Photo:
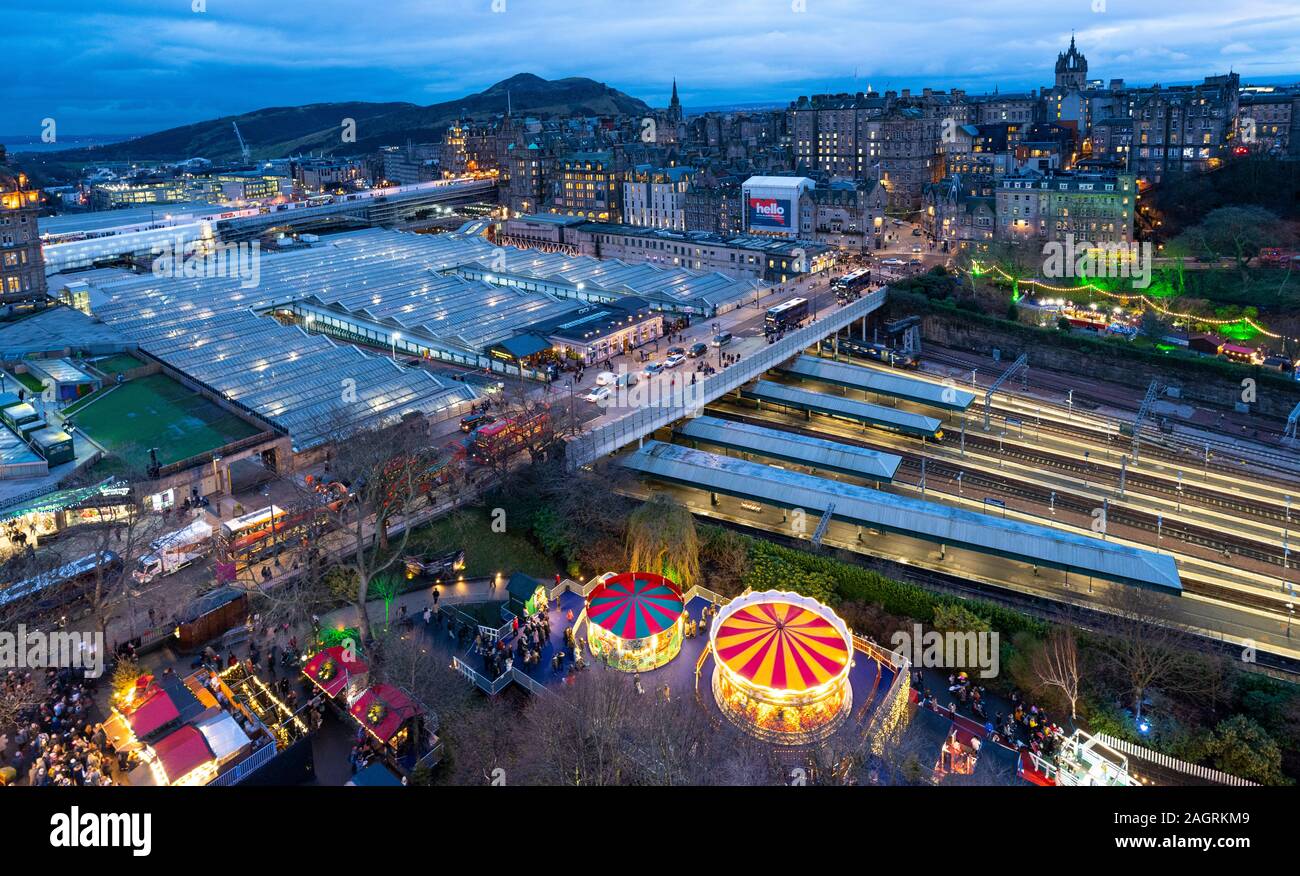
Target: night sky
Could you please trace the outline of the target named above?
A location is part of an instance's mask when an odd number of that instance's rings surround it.
[[[1052,64],[1075,30],[1093,78],[1173,84],[1236,69],[1246,82],[1300,80],[1300,5],[1293,0],[1037,0],[910,0],[901,4],[866,0],[512,0],[470,0],[280,0],[206,0],[206,12],[191,12],[191,0],[7,0],[5,101],[0,101],[0,135],[39,134],[41,119],[54,117],[61,135],[140,133],[264,107],[348,100],[435,102],[473,93],[520,71],[551,78],[587,75],[656,105],[666,105],[674,74],[687,108],[784,101],[813,92],[957,86],[973,92],[1024,90],[1052,83]]]

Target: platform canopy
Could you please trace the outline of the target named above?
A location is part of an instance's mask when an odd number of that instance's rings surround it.
[[[650,573],[635,572],[616,575],[607,579],[588,596],[587,607],[589,621],[625,640],[645,639],[671,627],[682,614],[684,603],[680,591],[674,583],[664,577]]]
[[[901,462],[900,456],[803,434],[749,423],[731,421],[711,416],[686,419],[676,430],[677,434],[691,441],[750,453],[774,459],[806,465],[816,469],[836,472],[875,481],[888,481],[893,479]]]
[[[898,374],[874,368],[840,362],[818,356],[802,355],[781,367],[782,371],[793,375],[849,388],[853,388],[951,411],[966,411],[975,400],[974,393],[948,385]]]
[[[636,452],[623,457],[623,464],[648,476],[692,488],[763,502],[778,508],[799,509],[824,515],[829,509],[834,519],[963,549],[1179,594],[1182,589],[1176,562],[1171,555],[1069,531],[894,494],[852,484],[651,440]]]
[[[752,388],[742,389],[741,396],[766,402],[887,427],[919,434],[933,435],[942,428],[942,420],[886,406],[813,391],[760,379]]]

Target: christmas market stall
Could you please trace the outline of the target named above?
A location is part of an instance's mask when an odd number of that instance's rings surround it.
[[[408,773],[421,763],[433,766],[441,757],[443,746],[436,734],[436,723],[415,700],[397,688],[387,684],[377,683],[364,690],[349,707],[349,714],[365,730],[373,748],[379,751],[399,770]]]
[[[784,745],[806,744],[828,736],[852,710],[852,692],[849,680],[853,651],[852,636],[845,623],[831,610],[815,600],[791,592],[767,591],[742,595],[725,606],[712,626],[710,646],[714,654],[713,692],[721,712],[742,729],[762,739]]]
[[[368,665],[359,659],[343,645],[334,645],[325,648],[315,654],[303,667],[303,673],[316,688],[328,698],[335,699],[345,693],[345,701],[351,705],[367,687]]]
[[[515,572],[509,577],[506,588],[509,598],[507,606],[510,611],[523,619],[541,611],[545,611],[547,606],[547,594],[546,587],[535,579],[520,572]]]
[[[681,592],[671,580],[652,573],[634,572],[609,576],[588,595],[586,605],[588,642],[592,655],[614,668],[628,672],[647,671],[664,665],[679,653],[682,642],[684,619],[684,604]]]

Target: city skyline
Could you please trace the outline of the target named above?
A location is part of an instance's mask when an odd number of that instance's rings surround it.
[[[110,11],[90,10],[76,2],[31,3],[17,17],[16,62],[41,65],[43,77],[14,88],[0,122],[5,135],[38,135],[43,118],[55,118],[62,135],[135,135],[266,107],[354,100],[402,101],[426,105],[478,92],[518,71],[553,79],[584,75],[657,106],[665,106],[675,77],[687,110],[758,103],[781,104],[810,93],[931,87],[979,92],[1028,90],[1051,83],[1051,61],[1074,34],[1095,79],[1174,85],[1235,69],[1246,81],[1293,81],[1300,76],[1300,13],[1280,2],[1252,0],[1227,13],[1215,3],[1067,3],[1026,20],[1014,16],[1025,4],[1005,0],[983,5],[979,18],[950,12],[948,2],[930,2],[902,11],[874,10],[864,20],[852,2],[808,2],[800,13],[787,4],[718,3],[702,11],[672,0],[648,12],[609,14],[607,6],[588,0],[553,5],[504,0],[504,11],[494,13],[492,0],[447,3],[436,13],[410,2],[384,8],[389,34],[351,36],[348,25],[359,6],[349,0],[325,0],[312,20],[248,2],[206,3],[206,10],[160,13],[155,5],[129,0]],[[55,23],[85,35],[84,41],[58,55],[42,37]],[[542,27],[568,40],[537,39]],[[376,63],[375,40],[389,41]]]

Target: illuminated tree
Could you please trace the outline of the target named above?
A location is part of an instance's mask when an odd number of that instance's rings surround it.
[[[633,571],[642,571],[660,574],[672,580],[684,590],[690,589],[700,578],[700,545],[694,518],[688,509],[663,494],[657,494],[629,516],[627,531],[628,554]]]

